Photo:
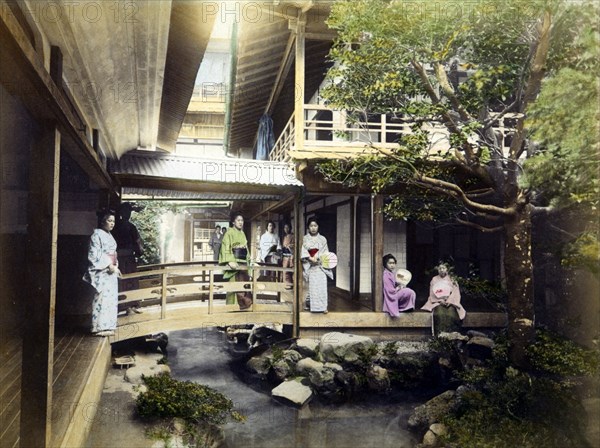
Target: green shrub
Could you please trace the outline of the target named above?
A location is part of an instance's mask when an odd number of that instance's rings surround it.
[[[398,342],[394,341],[390,341],[385,344],[382,350],[382,354],[387,357],[390,358],[396,355],[398,350]]]
[[[168,374],[163,374],[156,376],[143,378],[148,390],[139,394],[136,400],[136,408],[139,415],[144,418],[181,418],[189,422],[200,423],[223,424],[230,418],[236,421],[243,421],[244,417],[233,409],[233,402],[219,392],[207,386],[194,383],[190,381],[181,381],[174,379]]]
[[[536,335],[536,342],[529,347],[528,352],[529,358],[532,365],[535,369],[555,375],[566,376],[581,376],[585,375],[589,376],[597,374],[599,364],[598,357],[598,353],[584,348],[571,341],[551,332],[544,330],[539,330]]]
[[[566,380],[565,375],[593,375],[597,370],[597,356],[569,341],[544,331],[538,331],[536,342],[529,349],[531,363],[534,368],[529,371],[519,370],[509,365],[507,354],[508,342],[504,333],[497,337],[493,358],[486,365],[459,372],[458,376],[468,390],[462,394],[455,411],[444,420],[450,429],[445,441],[449,446],[463,448],[474,447],[481,448],[528,447],[561,448],[587,446],[582,438],[585,413],[573,388],[574,382]]]

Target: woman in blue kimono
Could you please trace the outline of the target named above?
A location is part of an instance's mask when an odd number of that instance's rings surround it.
[[[112,336],[117,326],[118,290],[118,279],[120,275],[117,258],[117,244],[110,232],[115,226],[115,217],[113,213],[107,212],[100,216],[99,223],[99,228],[95,229],[90,238],[88,253],[88,269],[83,278],[88,283],[96,290],[92,304],[92,324],[91,329],[92,333],[98,336]]]

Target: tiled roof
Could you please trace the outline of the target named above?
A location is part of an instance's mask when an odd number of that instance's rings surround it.
[[[247,159],[227,158],[213,159],[203,158],[185,157],[150,151],[131,151],[117,161],[111,161],[109,170],[112,174],[121,175],[138,175],[150,177],[234,184],[239,184],[242,190],[244,185],[287,186],[302,186],[301,182],[296,178],[294,165],[287,163]]]

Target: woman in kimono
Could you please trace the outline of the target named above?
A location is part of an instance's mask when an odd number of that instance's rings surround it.
[[[247,268],[248,262],[248,258],[247,238],[243,231],[244,219],[242,215],[238,213],[232,214],[231,227],[224,235],[222,241],[219,258],[219,264],[228,266],[223,275],[224,279],[230,281],[249,281],[249,277]],[[241,311],[250,308],[253,302],[252,295],[248,292],[227,293],[226,304],[235,304],[237,295],[237,302]]]
[[[432,312],[432,332],[435,337],[441,332],[446,332],[459,331],[462,321],[467,313],[460,303],[461,299],[460,290],[457,282],[448,275],[448,266],[441,262],[437,267],[438,274],[431,279],[429,295],[427,302],[421,309]]]
[[[281,246],[279,235],[275,233],[275,223],[272,221],[268,221],[266,231],[261,235],[259,243],[259,261],[266,264],[277,265],[278,263]],[[274,281],[275,274],[271,271],[264,270],[262,274],[269,277]]]
[[[294,268],[294,247],[295,243],[294,239],[294,234],[291,230],[291,227],[289,223],[285,223],[283,227],[284,236],[282,242],[282,267],[286,268]],[[293,272],[284,272],[284,280],[286,284],[286,289],[292,289],[293,279]]]
[[[400,312],[414,311],[416,295],[415,291],[402,284],[396,282],[396,258],[391,254],[383,256],[383,263],[384,267],[383,276],[383,311],[394,317],[398,317]]]
[[[96,290],[92,304],[92,333],[98,336],[112,336],[117,326],[118,292],[118,279],[120,275],[117,258],[117,244],[110,232],[115,226],[115,217],[113,213],[107,212],[100,216],[99,223],[99,228],[95,229],[90,238],[88,253],[88,268],[83,278],[88,283]]]
[[[316,219],[312,218],[307,221],[308,232],[303,238],[303,242],[301,250],[301,257],[303,268],[303,277],[308,283],[308,295],[307,299],[310,311],[315,312],[327,313],[328,298],[327,285],[327,278],[333,279],[333,274],[331,270],[327,269],[322,266],[320,256],[329,252],[326,238],[318,233],[319,226]]]

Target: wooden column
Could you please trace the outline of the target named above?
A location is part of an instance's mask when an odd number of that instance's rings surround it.
[[[300,192],[295,194],[294,201],[294,225],[293,229],[294,233],[294,241],[295,247],[293,256],[294,268],[294,275],[293,279],[294,283],[294,290],[295,294],[293,306],[294,325],[293,332],[294,336],[298,337],[300,333],[300,313],[303,309],[304,286],[302,271],[303,272],[300,256],[301,252],[301,246],[303,238],[302,230],[303,230],[304,213],[302,212],[303,208],[301,202],[302,201]]]
[[[59,180],[60,152],[60,134],[54,126],[48,126],[43,129],[40,137],[32,148],[29,175],[30,182],[28,203],[27,260],[27,283],[24,287],[25,312],[27,317],[24,322],[22,364],[20,430],[20,447],[50,447],[52,402],[54,333],[56,286]]]
[[[302,150],[304,146],[304,108],[305,86],[305,23],[306,19],[305,14],[299,14],[296,24],[295,55],[295,106],[294,110],[295,132],[295,150]]]
[[[372,195],[371,198],[372,246],[372,289],[373,310],[381,312],[383,309],[383,289],[382,285],[383,279],[383,269],[382,265],[383,251],[383,240],[384,236],[383,229],[383,196],[379,195]]]
[[[359,239],[360,237],[358,217],[358,196],[353,196],[351,199],[351,221],[350,225],[351,229],[351,239],[350,243],[351,245],[350,282],[350,292],[352,298],[358,300],[359,296],[360,263],[360,243]]]

